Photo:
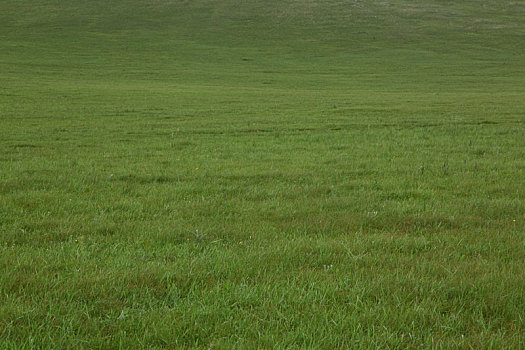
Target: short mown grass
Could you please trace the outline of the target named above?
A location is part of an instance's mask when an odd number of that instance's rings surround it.
[[[525,314],[525,160],[525,5],[518,1],[290,0],[100,1],[29,1],[0,3],[0,347],[9,349],[52,348],[207,348],[519,348],[524,346]]]

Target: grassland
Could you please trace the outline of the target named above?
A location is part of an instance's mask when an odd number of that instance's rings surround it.
[[[525,3],[521,1],[297,0],[182,0],[0,1],[0,349],[49,348],[137,349],[152,348],[524,348],[525,314]]]

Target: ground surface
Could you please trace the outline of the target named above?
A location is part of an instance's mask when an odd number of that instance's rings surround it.
[[[195,0],[35,1],[0,2],[0,348],[321,348],[454,347],[492,348],[525,346],[525,176],[525,5],[524,1],[336,0]]]

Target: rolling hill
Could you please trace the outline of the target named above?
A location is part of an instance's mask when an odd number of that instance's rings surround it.
[[[28,0],[0,2],[0,348],[140,348],[523,348],[524,315],[525,201],[523,150],[525,146],[525,7],[524,1],[374,0],[114,0]]]

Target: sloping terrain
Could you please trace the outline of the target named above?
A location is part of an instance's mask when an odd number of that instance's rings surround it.
[[[374,348],[443,347],[478,348],[523,347],[525,296],[525,192],[523,152],[525,144],[525,1],[295,0],[184,0],[46,1],[26,0],[0,2],[0,348]]]

